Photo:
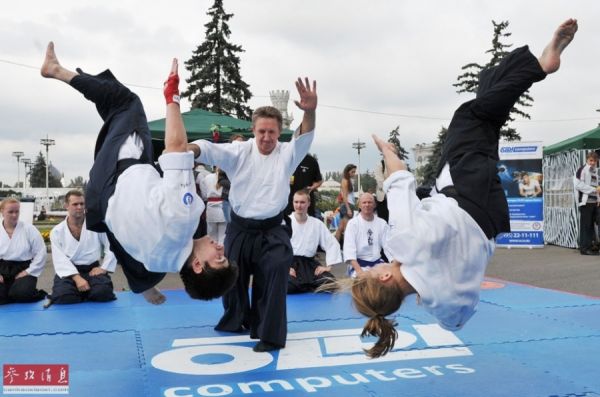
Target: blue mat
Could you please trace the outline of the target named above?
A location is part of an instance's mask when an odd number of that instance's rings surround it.
[[[177,397],[266,395],[271,396],[429,396],[546,396],[600,396],[600,299],[519,285],[491,283],[494,288],[483,290],[478,311],[463,330],[454,333],[442,330],[429,315],[410,297],[396,316],[399,337],[393,352],[380,359],[368,360],[361,351],[373,341],[359,338],[365,320],[352,309],[349,297],[311,294],[288,296],[288,341],[285,349],[274,353],[253,353],[252,346],[256,343],[246,334],[219,333],[212,329],[222,314],[221,301],[201,302],[191,300],[181,291],[168,291],[166,304],[159,306],[148,305],[139,295],[119,292],[117,301],[105,304],[55,305],[43,311],[41,303],[0,306],[0,364],[5,369],[16,364],[67,364],[69,368],[69,396],[150,396]],[[8,378],[3,374],[4,386]]]

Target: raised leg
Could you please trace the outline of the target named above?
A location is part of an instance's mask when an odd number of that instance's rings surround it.
[[[560,66],[560,57],[565,48],[568,46],[573,39],[578,29],[577,19],[568,19],[559,26],[555,32],[549,44],[546,46],[538,60],[543,70],[548,74],[556,72]]]

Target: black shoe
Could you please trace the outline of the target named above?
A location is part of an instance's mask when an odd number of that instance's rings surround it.
[[[281,349],[282,347],[268,342],[260,341],[253,347],[253,351],[256,352],[265,352],[277,350]]]
[[[600,255],[600,253],[596,251],[590,250],[592,249],[586,249],[588,250],[581,251],[581,255],[589,255],[596,256]]]

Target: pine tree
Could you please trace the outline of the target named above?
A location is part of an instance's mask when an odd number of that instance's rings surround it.
[[[240,45],[231,44],[228,40],[231,32],[227,23],[234,14],[227,14],[224,9],[222,0],[215,0],[207,15],[211,16],[212,20],[206,24],[205,41],[197,47],[192,56],[185,64],[187,70],[191,72],[191,77],[185,81],[190,85],[181,95],[189,99],[192,104],[192,109],[199,108],[213,112],[232,116],[239,119],[250,120],[252,112],[251,108],[245,105],[252,96],[248,84],[243,81],[240,72],[240,58],[236,54],[244,51]]]
[[[399,130],[399,126],[398,126],[393,130],[389,133],[389,135],[388,142],[393,144],[396,148],[397,153],[400,159],[406,161],[408,158],[408,151],[405,150],[402,146],[399,139],[400,135]],[[410,169],[407,164],[408,169],[409,168],[410,171]]]
[[[46,187],[46,162],[44,157],[41,151],[40,151],[35,161],[31,170],[30,181],[30,186],[34,188],[38,187]],[[62,187],[62,185],[59,178],[57,178],[49,172],[48,177],[48,187]]]
[[[78,176],[74,179],[71,179],[70,182],[67,187],[72,188],[82,188],[84,191],[87,185],[87,180],[85,180],[82,176]]]
[[[423,168],[421,172],[423,179],[423,185],[429,186],[433,186],[436,178],[443,145],[445,141],[447,133],[447,128],[442,127],[434,144],[433,152],[429,158],[427,164]]]
[[[509,52],[508,49],[513,45],[503,43],[502,40],[511,36],[511,33],[505,31],[509,25],[509,21],[503,21],[499,23],[492,21],[494,29],[492,44],[492,48],[486,51],[486,54],[490,54],[491,58],[484,66],[477,63],[470,63],[462,67],[463,74],[457,76],[457,83],[452,85],[457,88],[457,93],[476,93],[479,86],[479,74],[483,69],[492,67],[497,65]],[[514,128],[507,125],[514,121],[516,116],[528,119],[532,118],[522,108],[532,106],[533,99],[527,90],[519,99],[515,105],[510,111],[508,120],[500,131],[500,135],[508,141],[521,140],[520,134]]]

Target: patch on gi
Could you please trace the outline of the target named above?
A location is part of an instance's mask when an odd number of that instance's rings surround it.
[[[184,194],[182,199],[184,204],[186,205],[190,205],[193,201],[193,195],[190,193],[188,192]]]

